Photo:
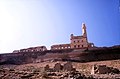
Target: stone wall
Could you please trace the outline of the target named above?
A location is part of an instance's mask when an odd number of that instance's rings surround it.
[[[70,44],[61,44],[57,45],[53,45],[51,46],[51,50],[57,50],[60,49],[58,50],[65,49],[70,49],[70,47],[71,49]]]
[[[119,74],[120,73],[119,69],[114,68],[112,67],[108,67],[105,65],[93,65],[92,67],[91,74],[106,74],[113,73],[111,74],[115,73],[113,74]]]
[[[38,52],[47,50],[48,49],[44,46],[36,46],[38,47],[33,47],[22,49],[18,50],[14,50],[13,53],[26,52]]]
[[[47,65],[43,68],[47,71],[52,71],[50,70],[54,71],[58,71],[56,72],[63,71],[72,71],[76,69],[74,68],[73,67],[73,66],[71,62],[68,62],[63,65],[59,64],[61,63],[56,63],[53,68],[49,68],[49,65]]]

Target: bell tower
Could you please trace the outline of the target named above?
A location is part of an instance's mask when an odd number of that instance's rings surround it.
[[[87,37],[87,34],[86,27],[85,23],[82,23],[82,35],[83,37]]]

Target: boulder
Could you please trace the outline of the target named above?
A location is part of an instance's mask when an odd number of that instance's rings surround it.
[[[54,67],[55,72],[56,71],[59,71],[63,69],[63,67],[60,63],[56,63]]]
[[[49,70],[49,68],[50,70],[49,65],[46,65],[44,68],[45,71]]]
[[[63,69],[63,70],[68,71],[72,71],[73,70],[73,66],[72,63],[68,62],[64,64]]]
[[[91,74],[102,74],[113,73],[118,74],[119,72],[119,70],[115,68],[111,67],[107,67],[106,65],[93,65],[92,67]]]

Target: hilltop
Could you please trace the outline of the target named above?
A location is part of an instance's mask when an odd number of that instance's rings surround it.
[[[35,63],[43,62],[48,61],[65,61],[80,62],[84,62],[99,61],[107,60],[120,59],[120,47],[118,44],[117,46],[107,47],[97,47],[85,49],[71,49],[55,50],[49,50],[38,52],[26,52],[12,53],[4,54],[0,54],[0,64],[20,64]]]

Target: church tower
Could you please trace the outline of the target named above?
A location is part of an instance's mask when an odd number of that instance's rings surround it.
[[[82,36],[87,38],[87,33],[85,23],[82,23]]]

